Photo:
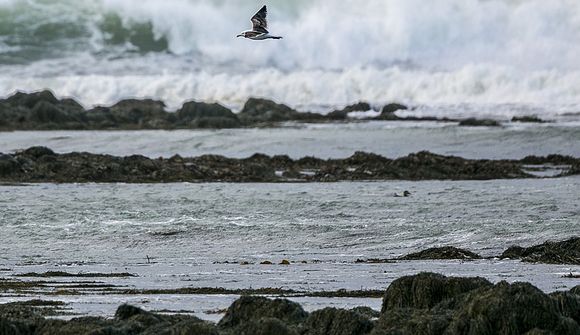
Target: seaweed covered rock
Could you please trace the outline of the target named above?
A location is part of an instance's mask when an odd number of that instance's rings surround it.
[[[324,308],[324,309],[312,312],[304,324],[302,334],[305,335],[324,335],[328,334],[337,335],[362,335],[367,334],[372,330],[374,325],[367,317],[352,310],[348,310],[332,308]]]
[[[458,248],[449,246],[444,247],[437,247],[431,248],[418,252],[409,254],[398,258],[400,260],[464,260],[481,259],[481,256],[468,250]]]
[[[510,284],[506,282],[501,282],[491,288],[481,289],[470,293],[457,309],[447,330],[447,334],[476,334],[485,335],[500,334],[513,335],[522,334],[534,330],[550,331],[556,334],[580,334],[580,326],[572,319],[561,314],[553,300],[545,293],[528,283],[518,283]]]
[[[299,304],[285,299],[269,299],[264,297],[246,296],[242,296],[231,305],[227,310],[225,315],[217,325],[221,328],[231,328],[236,327],[250,321],[255,321],[265,317],[270,318],[275,318],[280,320],[286,324],[296,325],[304,321],[309,316]]]
[[[520,259],[525,262],[532,262],[552,264],[569,264],[580,265],[580,237],[574,237],[567,240],[556,242],[548,241],[542,244],[526,248],[518,246],[513,246],[504,251],[500,257],[501,258]]]
[[[402,277],[392,282],[388,288],[383,299],[382,313],[401,308],[427,309],[433,307],[443,301],[479,288],[493,286],[488,280],[478,277],[471,278],[453,277],[446,277],[442,275],[433,273],[421,273],[416,275]]]

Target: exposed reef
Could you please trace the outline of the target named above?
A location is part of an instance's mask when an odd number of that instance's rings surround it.
[[[214,155],[186,158],[176,155],[172,157],[154,159],[138,155],[120,157],[82,152],[59,154],[46,147],[32,147],[15,153],[5,154],[0,153],[0,183],[20,183],[43,182],[70,183],[98,182],[157,183],[180,182],[325,182],[371,180],[479,180],[525,178],[535,178],[526,169],[532,164],[543,165],[564,164],[562,176],[580,173],[580,159],[567,156],[529,157],[519,160],[471,160],[458,157],[437,155],[429,152],[421,152],[392,160],[372,153],[358,152],[346,159],[321,159],[313,157],[306,157],[295,160],[285,156],[270,156],[259,154],[243,159],[237,159]]]
[[[275,127],[286,122],[319,123],[332,122],[359,122],[361,118],[352,118],[349,114],[355,112],[366,112],[374,108],[364,101],[324,114],[300,111],[267,99],[249,98],[239,113],[235,113],[230,109],[218,103],[211,103],[191,101],[185,102],[177,111],[169,111],[164,102],[150,99],[128,99],[120,101],[111,106],[98,106],[87,110],[78,102],[71,98],[57,99],[52,92],[46,90],[32,93],[18,92],[5,99],[0,99],[0,131],[29,130],[132,130],[155,129],[221,129],[267,127]],[[408,106],[396,103],[391,103],[382,107],[378,116],[363,117],[362,120],[371,121],[375,120],[392,121],[427,121],[458,122],[462,125],[471,126],[500,126],[501,122],[494,120],[482,120],[472,119],[462,120],[432,117],[400,116],[395,112],[409,110]],[[513,120],[520,122],[541,122],[536,118],[527,117]]]
[[[150,312],[131,305],[122,305],[117,309],[114,318],[92,317],[79,317],[68,321],[45,318],[60,303],[56,302],[25,302],[0,305],[0,334],[38,334],[197,334],[228,335],[233,334],[300,335],[431,334],[470,334],[474,335],[503,334],[554,334],[571,335],[580,333],[580,297],[577,289],[547,294],[528,283],[508,283],[504,281],[494,284],[482,278],[447,277],[432,273],[422,273],[412,276],[402,277],[394,281],[383,294],[381,313],[362,307],[351,309],[327,308],[307,313],[298,303],[285,299],[272,299],[260,296],[243,296],[232,303],[218,323],[212,323],[188,314],[172,314]]]

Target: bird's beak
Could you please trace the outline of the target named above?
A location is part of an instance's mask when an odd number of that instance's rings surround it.
[[[240,35],[235,36],[238,38],[244,36],[240,34]]]

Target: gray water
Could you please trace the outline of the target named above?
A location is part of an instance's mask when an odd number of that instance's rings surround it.
[[[563,274],[580,271],[579,266],[526,264],[516,261],[492,259],[471,262],[445,261],[400,262],[389,264],[355,264],[356,258],[389,258],[435,246],[450,245],[467,248],[484,256],[496,256],[512,244],[528,245],[580,235],[580,204],[578,196],[580,177],[562,179],[481,181],[380,182],[317,184],[170,184],[154,185],[100,184],[42,184],[22,186],[0,186],[0,203],[2,242],[0,246],[0,274],[8,278],[18,273],[51,271],[82,272],[131,272],[139,277],[98,279],[102,282],[130,288],[222,287],[233,288],[277,287],[305,291],[348,289],[384,289],[397,277],[424,271],[432,271],[450,275],[483,276],[493,281],[528,281],[546,291],[566,289],[578,285],[578,280],[562,278]],[[88,292],[87,295],[59,296],[76,313],[95,315],[112,315],[119,303],[130,302],[149,309],[189,310],[206,319],[216,320],[222,315],[205,313],[214,309],[227,307],[237,296],[145,295],[105,295]],[[347,307],[364,305],[379,309],[380,299],[294,298],[310,310],[328,306]],[[36,298],[55,299],[50,291],[20,296],[6,293],[0,296],[0,302]],[[289,266],[258,264],[266,259],[276,264],[284,259],[294,262]],[[408,189],[413,195],[408,198],[397,198],[392,195]],[[240,265],[244,260],[253,264],[245,266]]]
[[[36,145],[45,145],[58,152],[84,151],[122,156],[140,154],[151,157],[169,157],[175,154],[186,156],[196,156],[206,154],[219,154],[231,157],[248,157],[258,152],[272,155],[281,154],[296,158],[311,156],[326,158],[345,158],[360,150],[372,152],[394,158],[425,150],[440,154],[479,159],[519,159],[529,155],[539,155],[560,154],[580,157],[580,122],[570,122],[547,124],[510,124],[496,128],[480,128],[458,127],[455,123],[418,122],[363,122],[345,124],[298,125],[269,129],[205,130],[151,131],[34,131],[0,132],[0,152],[10,152]]]

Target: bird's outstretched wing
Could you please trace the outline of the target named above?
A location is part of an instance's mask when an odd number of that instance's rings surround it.
[[[268,29],[267,18],[267,8],[265,4],[251,19],[251,21],[253,25],[253,31],[265,33],[268,33],[267,27]]]

